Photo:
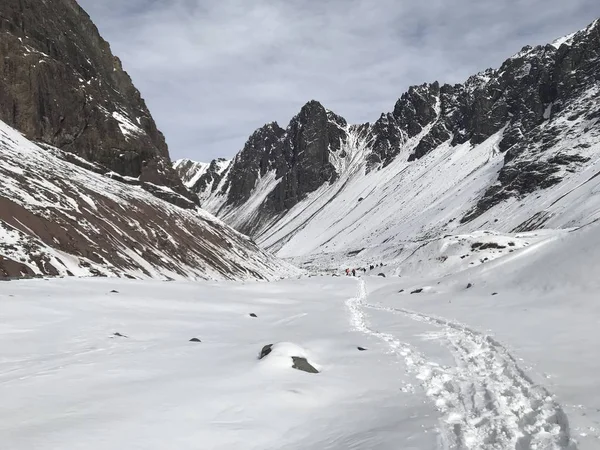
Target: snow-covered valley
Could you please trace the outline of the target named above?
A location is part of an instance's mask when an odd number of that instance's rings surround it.
[[[206,449],[211,450],[600,450],[600,302],[600,20],[547,45],[525,46],[496,69],[486,69],[457,84],[434,82],[404,88],[400,77],[389,92],[394,107],[371,122],[352,124],[314,99],[307,102],[285,127],[271,121],[253,132],[237,155],[203,164],[187,158],[172,162],[167,143],[122,64],[77,0],[17,0],[0,2],[1,77],[0,82],[0,450]],[[264,92],[278,91],[264,81],[265,89],[253,90],[249,82],[223,118],[207,96],[196,103],[185,85],[186,101],[198,111],[210,107],[211,136],[197,136],[205,124],[193,114],[177,125],[183,135],[193,130],[198,149],[188,156],[205,157],[202,141],[238,136],[236,116],[257,121],[242,107],[246,101],[268,108]],[[243,60],[272,71],[278,58],[251,59],[245,50]],[[279,53],[288,44],[278,31],[267,41]],[[206,48],[221,40],[209,33],[210,40],[199,34],[192,41]],[[369,92],[347,87],[343,96],[363,98]],[[242,28],[244,41],[259,27]],[[175,11],[194,2],[177,2]],[[140,59],[156,59],[145,50]],[[171,78],[162,88],[180,84]],[[229,74],[218,65],[219,78]]]
[[[0,440],[7,449],[100,449],[120,447],[147,449],[282,449],[600,449],[600,392],[597,385],[600,308],[597,300],[600,229],[593,224],[580,230],[546,235],[486,263],[432,275],[337,277],[322,274],[268,283],[167,282],[107,279],[62,279],[9,282],[0,284]],[[292,368],[291,356],[304,356],[321,372],[313,375]],[[265,345],[287,342],[262,359],[257,356]]]

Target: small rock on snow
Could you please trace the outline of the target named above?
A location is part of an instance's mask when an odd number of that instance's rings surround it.
[[[188,342],[199,342],[197,343],[201,342],[201,340],[197,338],[193,338]]]
[[[262,349],[259,356],[259,359],[262,359],[271,353],[273,345],[274,344],[267,344],[269,345],[265,345]]]
[[[293,363],[292,368],[310,373],[316,374],[320,372],[315,368],[308,362],[306,358],[300,357],[292,356]]]
[[[255,318],[257,318],[257,315],[254,313],[250,313],[249,316]]]

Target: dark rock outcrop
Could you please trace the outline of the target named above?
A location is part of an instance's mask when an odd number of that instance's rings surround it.
[[[0,4],[0,54],[0,119],[23,133],[31,140],[46,143],[94,163],[106,172],[112,171],[124,176],[139,178],[141,182],[165,185],[196,203],[198,198],[186,190],[171,166],[167,145],[163,136],[157,128],[142,98],[118,59],[111,52],[109,44],[103,40],[90,18],[75,0],[3,0]]]
[[[313,374],[317,374],[320,372],[308,362],[306,358],[300,357],[292,357],[293,364],[291,368]]]
[[[316,190],[325,183],[335,181],[338,174],[330,161],[330,152],[339,152],[341,143],[345,136],[346,120],[328,111],[319,102],[311,101],[304,106],[300,112],[289,124],[282,142],[280,150],[283,157],[281,164],[277,166],[277,176],[280,181],[267,198],[267,205],[274,212],[279,212],[287,210],[303,199],[305,195]]]
[[[227,182],[223,189],[228,195],[228,204],[239,205],[247,200],[255,186],[258,179],[265,175],[268,171],[275,170],[279,173],[285,173],[287,165],[282,148],[283,142],[286,132],[277,123],[273,122],[264,126],[253,133],[242,150],[235,158],[230,168]]]
[[[272,348],[274,344],[267,344],[269,345],[265,345],[261,350],[259,354],[259,359],[262,359],[269,355],[272,351]]]
[[[385,166],[392,162],[398,154],[402,146],[406,141],[408,137],[408,133],[402,127],[393,114],[389,113],[383,115],[372,125],[371,132],[373,137],[372,152],[369,156],[369,164],[374,165],[380,161]]]
[[[393,114],[401,128],[406,131],[409,137],[413,137],[422,132],[424,128],[435,120],[438,115],[437,110],[440,91],[439,82],[431,84],[424,84],[420,86],[413,86],[405,93],[401,97],[396,103]]]

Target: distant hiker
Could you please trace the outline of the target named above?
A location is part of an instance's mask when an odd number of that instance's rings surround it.
[[[350,271],[348,267],[345,271],[346,272],[346,276],[349,276]]]
[[[356,273],[355,269],[352,269],[352,276],[355,277],[356,275]]]

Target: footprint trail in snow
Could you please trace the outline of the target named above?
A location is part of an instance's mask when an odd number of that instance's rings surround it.
[[[442,447],[447,449],[490,450],[577,450],[577,444],[571,439],[568,420],[562,408],[545,388],[534,383],[518,365],[516,361],[502,345],[491,337],[480,333],[460,324],[408,310],[368,304],[365,281],[360,280],[358,296],[347,301],[352,326],[358,331],[378,338],[388,344],[393,353],[403,358],[408,368],[420,380],[425,392],[444,416],[441,428]],[[429,361],[409,344],[402,342],[395,336],[377,331],[369,327],[363,308],[384,311],[438,327],[440,331],[437,337],[446,343],[456,362],[456,367],[441,366]]]

